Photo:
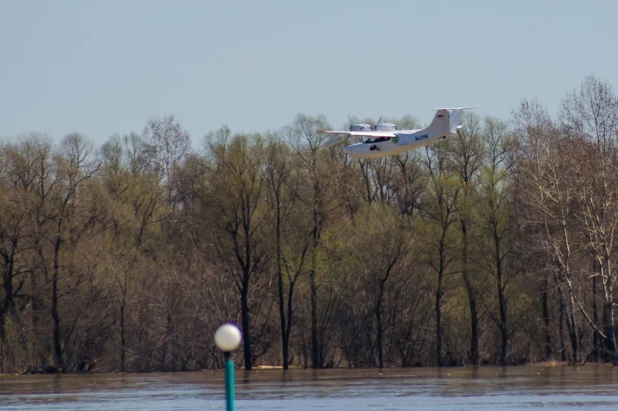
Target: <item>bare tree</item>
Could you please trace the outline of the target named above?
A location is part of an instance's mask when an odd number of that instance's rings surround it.
[[[35,189],[36,161],[31,152],[24,150],[24,144],[17,146],[4,146],[0,152],[0,184],[4,189],[0,191],[0,252],[2,271],[2,293],[0,293],[0,372],[6,372],[9,368],[9,363],[15,361],[15,356],[10,353],[11,348],[7,341],[7,332],[6,327],[7,319],[11,318],[17,326],[23,322],[15,299],[20,297],[27,279],[26,275],[31,269],[24,255],[32,245],[30,231],[31,214],[29,204],[31,200],[31,192]]]
[[[448,141],[446,148],[454,169],[459,178],[462,189],[457,208],[458,212],[461,235],[461,272],[467,292],[470,315],[470,348],[469,355],[472,365],[478,365],[479,359],[479,339],[478,320],[479,316],[478,309],[479,292],[475,273],[469,262],[471,214],[477,202],[476,188],[478,173],[483,163],[483,146],[480,135],[480,119],[474,115],[467,115],[463,130],[458,131],[456,138]]]
[[[456,258],[454,252],[456,248],[453,227],[456,222],[456,207],[461,190],[457,177],[448,170],[446,152],[443,147],[438,145],[426,150],[427,155],[425,165],[429,175],[428,186],[426,192],[428,198],[421,212],[428,216],[429,223],[427,229],[429,233],[418,240],[428,245],[428,258],[430,266],[436,274],[436,283],[434,305],[435,314],[436,336],[435,357],[437,366],[443,366],[442,350],[443,336],[442,311],[442,300],[446,292],[445,281],[448,274],[453,272],[452,265]]]
[[[149,121],[143,132],[144,152],[149,161],[149,166],[155,175],[159,177],[160,181],[166,188],[166,200],[169,207],[169,212],[168,219],[172,214],[176,207],[179,182],[179,171],[191,147],[191,141],[190,136],[187,131],[183,130],[180,124],[173,115],[168,115],[161,119],[155,117]]]
[[[616,278],[614,263],[618,237],[618,183],[615,173],[618,157],[616,138],[618,134],[618,98],[609,84],[590,75],[577,90],[571,93],[562,101],[560,116],[567,135],[575,141],[569,147],[579,155],[573,158],[576,171],[574,178],[576,185],[574,195],[577,199],[577,208],[575,212],[582,233],[586,239],[594,257],[599,271],[592,276],[600,276],[603,302],[603,333],[598,329],[578,299],[578,305],[591,325],[605,342],[606,350],[614,364],[618,364],[618,355],[614,325],[614,285]],[[571,281],[566,281],[573,299],[577,299]]]
[[[526,194],[524,198],[531,213],[538,213],[537,224],[543,233],[541,242],[545,253],[549,256],[548,261],[547,273],[552,273],[557,287],[560,308],[559,313],[561,319],[567,313],[567,325],[571,346],[573,361],[577,360],[577,349],[575,309],[575,297],[572,292],[568,291],[574,274],[573,269],[574,252],[576,245],[573,234],[575,228],[572,220],[574,193],[569,176],[570,171],[568,142],[561,140],[558,130],[548,117],[544,108],[534,101],[523,101],[516,113],[517,128],[516,132],[523,144],[520,153],[519,171],[523,176],[521,182]],[[562,332],[560,332],[560,345],[564,345]],[[562,320],[558,323],[562,328]]]
[[[285,129],[284,133],[291,144],[297,157],[299,172],[302,175],[298,195],[301,202],[311,216],[312,224],[309,274],[310,296],[311,342],[311,362],[313,368],[323,368],[325,353],[325,345],[323,339],[324,331],[319,328],[318,297],[319,284],[317,280],[318,256],[322,233],[329,217],[330,209],[337,204],[333,202],[329,203],[329,193],[334,188],[337,174],[325,149],[325,137],[317,131],[328,127],[324,116],[313,117],[298,115],[293,124]]]
[[[508,262],[514,258],[514,240],[517,236],[517,229],[513,215],[512,198],[512,181],[511,174],[514,156],[510,154],[515,146],[507,131],[506,124],[488,117],[485,122],[485,128],[484,137],[486,149],[486,164],[480,176],[481,194],[483,202],[482,214],[480,225],[490,241],[492,251],[488,270],[495,279],[495,287],[498,304],[498,315],[493,314],[493,310],[487,310],[500,330],[501,340],[499,359],[499,363],[504,365],[506,361],[509,332],[508,309],[508,292],[510,283],[519,272],[515,265]]]
[[[263,272],[267,257],[266,246],[260,238],[264,216],[259,210],[262,206],[265,183],[264,174],[262,170],[264,151],[263,142],[260,136],[253,140],[248,136],[238,135],[232,137],[230,141],[215,142],[210,149],[214,157],[211,173],[212,185],[210,195],[214,200],[217,208],[216,221],[216,238],[220,244],[219,251],[224,266],[233,276],[240,298],[243,338],[245,369],[252,370],[254,358],[250,313],[250,297],[252,282]]]
[[[67,240],[68,230],[72,229],[71,224],[75,215],[79,200],[81,186],[96,173],[99,165],[89,161],[90,145],[81,134],[73,133],[66,136],[62,143],[64,150],[63,155],[57,157],[57,169],[62,185],[58,184],[52,198],[52,220],[54,224],[54,230],[47,239],[53,247],[53,263],[51,282],[52,286],[51,309],[51,315],[53,323],[53,348],[55,364],[59,369],[64,369],[63,351],[61,340],[61,321],[58,307],[59,297],[58,284],[62,267],[61,260],[61,253]],[[77,228],[78,236],[90,227],[97,216],[93,215],[84,222],[84,226]]]
[[[304,228],[301,217],[294,213],[292,208],[296,205],[296,198],[298,178],[293,173],[291,158],[288,147],[283,141],[275,138],[268,142],[266,149],[265,177],[267,188],[267,198],[269,206],[273,213],[275,236],[275,253],[278,288],[278,299],[281,335],[283,369],[288,369],[290,357],[289,352],[289,343],[293,322],[294,292],[296,284],[306,265],[311,236],[309,230],[303,233]],[[292,224],[290,216],[295,217],[296,224]],[[283,291],[286,284],[288,289]],[[294,230],[292,225],[299,229]]]
[[[362,226],[358,229],[362,233],[357,240],[362,243],[354,245],[358,255],[359,271],[365,273],[367,294],[370,301],[375,319],[375,345],[377,353],[377,363],[380,368],[384,368],[384,335],[386,327],[384,317],[384,307],[389,280],[394,277],[398,279],[399,273],[407,268],[405,261],[406,255],[411,247],[410,229],[405,225],[405,221],[395,214],[394,210],[386,206],[375,208],[365,209]]]

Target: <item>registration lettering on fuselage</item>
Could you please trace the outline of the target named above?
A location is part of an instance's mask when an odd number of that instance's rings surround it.
[[[415,141],[418,141],[423,140],[428,138],[428,134],[422,134],[424,135],[415,136]]]

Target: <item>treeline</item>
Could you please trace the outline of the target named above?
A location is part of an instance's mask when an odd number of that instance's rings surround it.
[[[0,152],[0,367],[2,372],[187,370],[220,367],[221,357],[213,342],[214,330],[228,320],[242,328],[244,340],[235,358],[246,370],[262,364],[309,367],[389,367],[508,364],[548,361],[618,363],[614,310],[618,233],[618,98],[606,82],[590,77],[562,100],[558,119],[553,119],[539,101],[523,100],[508,121],[468,114],[461,133],[433,146],[382,159],[352,160],[338,147],[326,147],[320,129],[330,127],[325,118],[300,115],[280,131],[247,135],[232,133],[226,126],[206,136],[202,147],[192,148],[190,136],[172,116],[150,120],[142,133],[114,136],[98,149],[81,134],[71,133],[55,146],[45,134],[33,134],[3,143]],[[414,118],[388,120],[402,127],[419,126]]]

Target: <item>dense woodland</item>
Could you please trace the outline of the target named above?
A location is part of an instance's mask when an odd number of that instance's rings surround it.
[[[234,357],[238,366],[250,369],[263,364],[297,367],[391,367],[511,364],[551,361],[574,363],[599,362],[618,364],[615,311],[618,238],[618,97],[607,82],[590,76],[564,96],[556,119],[536,100],[521,100],[509,119],[483,118],[471,112],[459,134],[428,148],[376,160],[352,160],[338,147],[326,147],[319,129],[331,127],[323,116],[299,115],[279,131],[237,135],[225,126],[196,143],[172,115],[151,119],[142,132],[112,137],[99,148],[80,133],[67,134],[58,145],[48,135],[35,133],[2,142],[0,150],[0,372],[44,372],[189,370],[221,367],[221,356],[212,339],[217,326],[231,320],[243,330],[243,342]],[[423,125],[413,118],[387,119],[402,128]],[[352,123],[372,119],[352,118]]]

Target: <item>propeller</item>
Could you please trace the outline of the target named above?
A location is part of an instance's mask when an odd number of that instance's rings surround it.
[[[375,122],[374,129],[375,131],[376,129],[376,127],[379,123],[380,125],[381,120],[383,116],[381,115],[379,118],[378,122],[376,124]]]

